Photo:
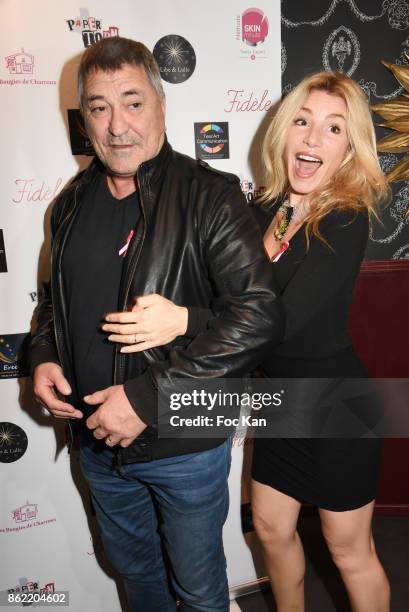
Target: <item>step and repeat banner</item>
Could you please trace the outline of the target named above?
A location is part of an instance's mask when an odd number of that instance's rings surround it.
[[[191,156],[202,158],[219,169],[239,174],[244,194],[250,202],[263,187],[259,167],[260,139],[268,111],[281,95],[280,0],[257,0],[256,6],[245,0],[194,2],[187,0],[119,0],[85,0],[80,4],[73,0],[1,0],[0,82],[2,147],[1,152],[2,194],[0,202],[0,545],[0,592],[68,592],[71,611],[110,612],[121,609],[121,594],[117,592],[115,578],[104,556],[85,487],[78,470],[77,453],[67,454],[65,425],[52,419],[34,402],[24,354],[39,285],[49,272],[49,218],[53,200],[67,181],[89,163],[89,144],[78,129],[78,104],[76,94],[76,71],[83,50],[103,37],[120,35],[142,41],[153,51],[160,67],[167,99],[167,135],[174,148]],[[241,483],[243,441],[235,442],[231,480],[231,513],[224,533],[231,591],[264,575],[252,533],[242,536],[240,505],[248,502],[248,491]]]
[[[77,452],[68,455],[65,425],[48,417],[34,401],[24,353],[40,285],[48,273],[50,249],[49,218],[53,200],[70,178],[90,163],[90,145],[79,129],[76,73],[82,51],[103,37],[122,35],[144,42],[154,54],[160,67],[167,99],[167,135],[174,148],[193,157],[202,158],[219,169],[236,173],[248,202],[264,189],[259,155],[266,124],[281,93],[281,74],[287,91],[307,72],[325,69],[341,69],[359,81],[372,103],[392,98],[402,91],[379,63],[380,58],[407,64],[409,48],[409,2],[402,0],[321,0],[311,3],[271,0],[233,0],[197,2],[190,0],[118,0],[83,0],[0,0],[0,63],[2,196],[0,200],[0,542],[0,593],[69,592],[71,611],[110,612],[121,609],[122,593],[117,591],[115,578],[104,555],[87,493],[79,472]],[[248,516],[248,472],[251,445],[235,440],[230,481],[231,509],[224,534],[232,596],[265,575]],[[373,231],[368,253],[371,258],[407,258],[408,221],[404,214],[408,196],[408,183],[399,184],[392,206],[384,214],[384,224]],[[397,159],[393,154],[380,159],[386,171]]]

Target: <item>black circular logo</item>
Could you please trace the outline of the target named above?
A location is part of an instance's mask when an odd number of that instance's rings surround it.
[[[178,35],[173,34],[165,36],[158,41],[153,50],[153,54],[158,64],[162,79],[170,83],[178,84],[185,81],[191,77],[196,67],[196,58],[194,50],[190,43],[184,38]]]
[[[5,463],[10,463],[16,461],[22,457],[26,451],[28,443],[27,436],[23,429],[13,423],[5,422],[0,422],[0,462]]]

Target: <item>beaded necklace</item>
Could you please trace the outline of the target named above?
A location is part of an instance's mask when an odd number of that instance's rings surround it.
[[[285,235],[289,227],[292,218],[294,213],[294,208],[290,205],[287,199],[280,207],[278,212],[282,214],[282,218],[277,227],[274,231],[273,235],[274,235],[275,240],[281,242]]]
[[[282,218],[278,225],[273,234],[276,241],[281,242],[287,232],[292,220],[295,220],[301,216],[304,211],[302,206],[298,207],[291,206],[287,199],[280,207],[278,212],[282,214]]]

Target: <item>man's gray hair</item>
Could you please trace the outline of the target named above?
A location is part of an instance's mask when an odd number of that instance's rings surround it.
[[[78,72],[78,95],[81,108],[83,108],[83,97],[84,83],[88,74],[97,70],[108,72],[119,70],[126,64],[143,67],[151,84],[160,98],[164,98],[164,92],[159,68],[153,55],[144,44],[124,37],[115,36],[113,37],[104,38],[87,48],[82,57]]]

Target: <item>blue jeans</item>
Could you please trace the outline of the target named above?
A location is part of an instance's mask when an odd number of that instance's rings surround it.
[[[205,451],[146,462],[113,467],[113,452],[107,448],[98,453],[88,446],[81,447],[81,468],[89,485],[105,549],[111,561],[124,580],[129,605],[132,612],[175,612],[176,608],[174,593],[180,601],[179,611],[228,612],[229,606],[226,566],[222,540],[222,528],[227,516],[229,502],[227,481],[231,458],[231,441],[227,440],[218,447]]]

